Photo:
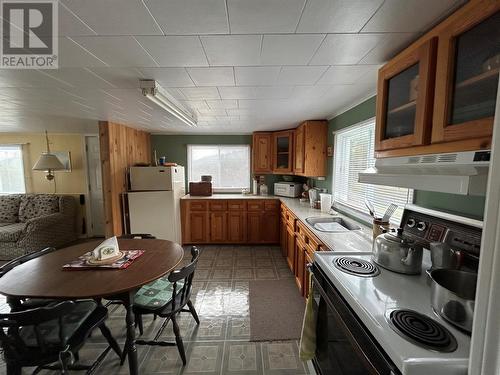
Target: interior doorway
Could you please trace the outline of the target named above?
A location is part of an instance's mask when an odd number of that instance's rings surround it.
[[[88,136],[85,136],[85,143],[87,167],[88,191],[87,214],[87,227],[89,236],[96,237],[104,236],[105,232],[104,217],[104,205],[103,196],[102,177],[100,157],[100,145],[98,135],[92,135]]]

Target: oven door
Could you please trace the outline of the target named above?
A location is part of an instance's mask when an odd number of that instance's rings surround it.
[[[400,374],[399,370],[390,360],[356,316],[335,288],[317,266],[313,266],[313,308],[317,317],[317,323],[316,336],[317,344],[314,362],[317,372],[323,375],[357,375],[376,374],[391,375]]]

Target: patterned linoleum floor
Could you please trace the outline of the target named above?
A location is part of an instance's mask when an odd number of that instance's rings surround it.
[[[250,328],[248,292],[250,280],[272,280],[293,277],[278,247],[226,246],[200,246],[201,254],[193,285],[192,300],[200,318],[199,327],[189,313],[182,313],[178,320],[184,342],[187,358],[187,365],[183,367],[176,347],[159,347],[139,346],[138,350],[140,374],[161,374],[246,375],[301,375],[313,372],[308,365],[298,359],[298,341],[270,342],[250,342]],[[123,345],[125,338],[124,320],[125,310],[120,305],[110,306],[110,316],[107,323],[119,343]],[[80,352],[82,362],[91,362],[106,346],[105,341],[97,330]],[[128,374],[127,363],[120,367],[118,358],[111,351],[96,373],[100,375],[117,374]],[[157,331],[162,320],[144,316],[144,338],[151,338]],[[163,333],[162,339],[175,340],[170,323]],[[189,251],[186,251],[185,263],[190,258]],[[30,369],[24,369],[23,374],[31,373]],[[1,367],[0,373],[5,373],[5,367]]]

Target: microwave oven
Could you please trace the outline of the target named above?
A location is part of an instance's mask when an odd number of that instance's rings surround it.
[[[300,195],[302,191],[302,185],[301,183],[291,182],[278,182],[274,184],[274,195],[286,197],[290,197],[292,198],[300,196]]]

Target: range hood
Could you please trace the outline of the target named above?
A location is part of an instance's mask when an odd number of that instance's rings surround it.
[[[384,158],[376,160],[375,166],[359,173],[358,181],[362,183],[409,188],[421,190],[467,195],[486,195],[486,190],[490,156],[490,151],[481,150],[453,153],[433,154],[417,156]]]

